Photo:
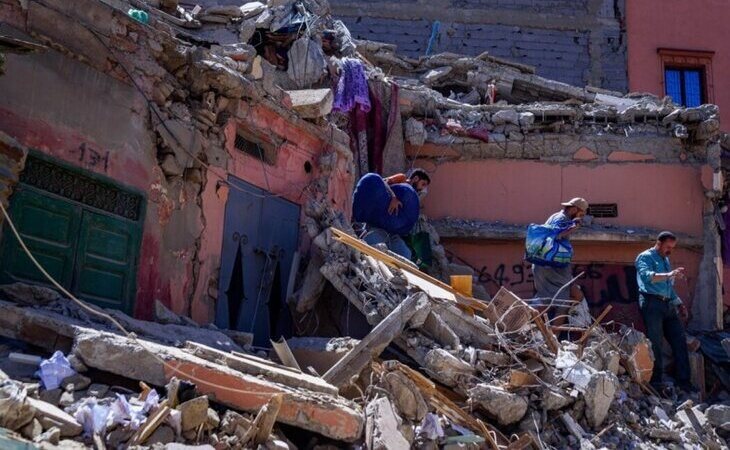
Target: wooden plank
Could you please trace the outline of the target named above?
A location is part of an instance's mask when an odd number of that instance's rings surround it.
[[[516,295],[502,286],[488,306],[485,312],[485,316],[490,320],[495,327],[507,332],[513,332],[518,330],[528,323],[535,315],[536,311]]]
[[[542,334],[550,351],[556,356],[561,345],[550,329],[545,323],[542,318],[541,314],[536,312],[533,319],[535,324],[538,328]]]
[[[583,334],[577,342],[578,346],[578,358],[582,357],[583,352],[585,344],[587,340],[590,336],[592,332],[600,323],[613,308],[613,306],[609,304],[595,320],[587,330]]]
[[[271,434],[283,402],[283,395],[278,394],[271,397],[268,403],[261,408],[251,425],[241,440],[240,445],[246,447],[249,442],[255,447],[265,443]]]
[[[287,386],[308,389],[314,391],[337,395],[338,389],[320,378],[271,362],[264,364],[260,362],[260,358],[242,356],[238,354],[231,354],[192,342],[187,342],[185,348],[187,352],[202,359],[224,365],[240,372],[256,376],[262,376],[270,381],[280,383]]]
[[[485,303],[475,298],[463,296],[450,286],[420,271],[416,268],[396,258],[370,246],[362,241],[334,227],[329,227],[335,239],[359,251],[364,254],[371,256],[391,267],[397,268],[433,285],[454,295],[456,302],[463,304],[477,311],[485,311],[487,306]]]
[[[582,346],[588,338],[595,327],[597,327],[600,323],[612,309],[614,307],[609,304],[595,320],[587,330],[583,334],[577,343]]]
[[[144,443],[165,420],[172,410],[167,404],[167,400],[164,400],[159,406],[156,412],[150,416],[144,424],[135,434],[130,441],[130,445],[140,445]]]
[[[339,387],[347,386],[353,377],[359,375],[363,368],[382,352],[403,330],[408,322],[417,312],[421,312],[425,308],[430,308],[430,301],[427,295],[418,293],[408,297],[400,304],[384,319],[374,327],[372,331],[349,352],[324,374],[323,379],[332,384]]]
[[[706,394],[705,367],[704,357],[701,353],[695,352],[689,352],[689,358],[691,373],[691,383],[699,392],[701,402],[705,400]]]

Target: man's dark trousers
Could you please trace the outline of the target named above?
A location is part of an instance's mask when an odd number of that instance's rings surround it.
[[[647,337],[651,341],[655,360],[651,383],[657,384],[662,382],[663,362],[662,348],[663,338],[666,338],[671,347],[675,362],[675,378],[679,386],[688,386],[690,381],[690,369],[688,352],[684,328],[679,318],[676,306],[658,296],[642,293],[644,304],[641,310],[647,332]]]

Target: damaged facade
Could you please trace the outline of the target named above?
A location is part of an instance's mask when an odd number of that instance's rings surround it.
[[[75,296],[103,309],[89,310],[51,290],[31,285],[50,283],[32,264],[5,221],[0,247],[0,334],[28,345],[27,352],[63,352],[77,379],[53,387],[11,370],[0,397],[14,399],[19,420],[0,424],[36,442],[59,442],[62,437],[100,447],[181,443],[226,448],[315,448],[363,445],[367,448],[622,448],[636,441],[657,449],[667,442],[721,448],[727,410],[677,402],[672,393],[654,392],[646,384],[653,365],[647,340],[635,329],[635,298],[628,267],[659,229],[671,228],[681,236],[674,263],[688,268],[688,282],[678,290],[691,306],[696,330],[720,330],[723,318],[719,218],[724,199],[719,111],[713,104],[688,109],[652,95],[624,95],[625,80],[611,76],[599,42],[616,32],[615,58],[624,58],[619,21],[623,2],[557,2],[587,4],[578,31],[594,50],[573,85],[550,79],[523,60],[513,61],[498,52],[447,53],[458,48],[433,46],[432,56],[368,40],[355,40],[323,0],[226,3],[208,0],[193,6],[172,0],[132,1],[82,0],[71,6],[52,0],[2,0],[2,42],[25,42],[32,54],[6,54],[0,84],[0,196],[24,242],[54,279]],[[545,317],[522,301],[533,296],[530,270],[522,261],[525,226],[545,219],[564,199],[585,196],[593,206],[591,224],[575,237],[577,262],[595,316],[576,326],[580,340],[559,342]],[[386,175],[423,166],[433,177],[417,227],[432,249],[420,272],[407,262],[357,241],[351,219],[353,187],[359,177],[370,170]],[[474,298],[463,295],[444,282],[457,273],[475,277]],[[122,408],[126,401],[135,407],[119,416],[106,415],[102,427],[84,419],[104,408]],[[23,354],[15,357],[40,368],[64,356],[38,359]],[[80,389],[78,373],[103,380]],[[704,388],[704,374],[695,367],[695,383]],[[108,389],[118,379],[134,389]],[[273,344],[281,336],[298,338]]]

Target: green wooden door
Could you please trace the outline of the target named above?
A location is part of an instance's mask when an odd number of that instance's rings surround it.
[[[82,214],[76,258],[73,289],[79,296],[101,306],[131,312],[132,306],[131,298],[136,284],[134,269],[136,262],[136,253],[139,246],[139,235],[136,223],[108,215],[84,210]]]
[[[26,245],[46,271],[60,283],[67,287],[71,285],[76,250],[75,245],[79,230],[81,208],[77,205],[45,195],[31,187],[19,185],[11,199],[9,213]],[[0,253],[0,283],[24,282],[51,285],[27,256],[6,223]]]
[[[10,200],[10,215],[24,240],[41,265],[61,284],[76,296],[102,307],[118,309],[132,314],[135,293],[137,256],[140,242],[141,222],[113,215],[21,183]],[[6,224],[0,244],[0,284],[11,283],[19,281],[47,285],[51,285],[29,259]]]

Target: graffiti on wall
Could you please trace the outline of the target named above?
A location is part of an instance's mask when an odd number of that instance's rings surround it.
[[[106,172],[108,169],[110,152],[95,149],[85,143],[81,143],[78,148],[71,150],[71,152],[78,155],[78,162],[86,168],[92,168]]]
[[[584,273],[577,283],[582,287],[592,313],[597,316],[609,303],[613,308],[607,319],[626,324],[634,324],[641,329],[642,325],[638,308],[638,289],[636,281],[636,271],[633,265],[619,264],[606,264],[593,263],[573,265],[572,269],[574,276]],[[523,263],[515,264],[500,263],[492,266],[486,264],[476,271],[476,281],[483,285],[492,296],[503,286],[523,298],[531,298],[534,294],[534,283],[531,265]]]

